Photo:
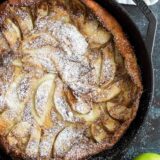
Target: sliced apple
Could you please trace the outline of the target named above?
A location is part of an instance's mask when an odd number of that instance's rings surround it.
[[[72,109],[73,110],[81,114],[86,114],[90,112],[91,110],[91,109],[90,105],[89,105],[80,98],[76,98],[71,91],[72,90],[67,89],[66,88],[65,93],[67,97],[67,100],[69,103]]]
[[[38,52],[35,53],[37,54],[26,56],[22,59],[22,62],[27,66],[32,66],[36,68],[38,68],[49,73],[56,73],[56,71],[55,66],[53,62],[50,58],[46,56],[46,58],[44,54],[42,55]],[[44,51],[43,53],[45,53]]]
[[[14,147],[15,145],[20,146],[21,146],[21,147],[25,145],[29,139],[30,131],[31,124],[30,124],[26,122],[21,122],[19,123],[15,126],[14,127],[12,131],[11,131],[7,137],[8,142],[10,145],[10,146]]]
[[[72,108],[75,108],[75,111],[79,113],[84,115],[89,113],[91,110],[92,109],[90,105],[80,98],[79,97],[77,103],[74,104],[76,105]]]
[[[86,21],[83,25],[82,28],[83,26],[82,31],[87,37],[88,38],[89,38],[94,35],[95,32],[97,32],[98,24],[98,22],[94,20],[90,21]]]
[[[107,88],[99,88],[96,92],[92,93],[93,101],[96,102],[105,102],[110,100],[117,96],[120,92],[121,91],[117,84],[113,84]]]
[[[122,121],[125,121],[129,119],[130,118],[131,118],[133,110],[131,109],[133,108],[128,108],[125,106],[110,102],[107,102],[107,108],[110,115],[112,117],[115,119]]]
[[[35,34],[26,38],[22,44],[22,53],[27,56],[25,56],[23,57],[22,62],[26,65],[31,65],[35,67],[35,68],[39,68],[48,72],[56,73],[54,72],[56,72],[54,63],[53,63],[52,59],[53,47],[55,47],[58,43],[53,36],[50,35],[45,33],[38,33],[40,34]],[[42,43],[39,43],[40,42]]]
[[[120,125],[120,123],[112,118],[106,113],[102,121],[103,126],[107,129],[107,131],[111,132],[115,132],[116,130]]]
[[[34,85],[33,88],[34,91],[32,99],[32,113],[34,117],[39,125],[47,128],[51,126],[52,124],[51,118],[50,115],[51,108],[52,108],[54,104],[52,103],[52,99],[54,92],[55,85],[54,81],[55,79],[55,75],[49,74],[47,74]],[[42,88],[41,86],[42,84]]]
[[[4,136],[8,134],[11,130],[13,126],[17,124],[21,119],[22,117],[21,112],[17,112],[14,110],[7,110],[3,112],[0,116],[0,135]]]
[[[28,143],[25,151],[27,156],[31,158],[37,158],[39,150],[39,146],[41,135],[41,131],[40,126],[39,128],[36,124],[32,129],[31,134],[31,136]]]
[[[63,82],[58,78],[57,77],[56,84],[56,85],[54,97],[54,102],[56,109],[61,116],[62,116],[65,121],[74,122],[78,120],[78,119],[75,118],[67,100],[65,96],[64,87]]]
[[[100,80],[102,67],[102,63],[103,61],[102,56],[99,52],[98,54],[96,54],[94,58],[91,59],[92,67],[94,68],[93,71],[94,80],[97,85],[101,84],[100,83]]]
[[[54,15],[52,17],[53,20],[56,20],[61,21],[67,23],[71,22],[70,16],[68,12],[66,11],[68,10],[66,10],[62,7],[55,6],[54,9]]]
[[[38,18],[42,18],[48,15],[49,11],[48,3],[46,2],[41,2],[37,7],[37,16]]]
[[[29,97],[30,96],[31,88],[31,83],[32,85],[31,80],[29,77],[30,76],[24,76],[21,80],[17,87],[17,89],[16,89],[18,97],[20,101],[25,103]]]
[[[40,146],[39,152],[41,160],[42,159],[49,160],[50,158],[51,156],[52,158],[52,149],[56,138],[59,133],[60,132],[64,129],[63,126],[56,126],[50,129],[46,130],[45,129],[43,136],[41,137],[41,141],[39,146]]]
[[[75,144],[80,143],[80,141],[85,137],[81,136],[84,134],[84,130],[83,128],[79,128],[72,126],[70,126],[66,128],[61,132],[60,132],[55,141],[54,148],[54,155],[58,157],[64,157],[66,154]]]
[[[14,60],[13,60],[12,64],[17,67],[22,67],[22,63],[21,59],[16,59]]]
[[[105,87],[113,81],[115,76],[116,70],[116,66],[114,58],[114,53],[107,47],[105,47],[102,52],[103,52],[102,68],[101,73],[100,82],[100,86],[101,84],[104,88]]]
[[[45,49],[45,46],[48,46],[49,50],[51,47],[49,49],[49,45],[50,46],[56,47],[58,43],[56,39],[53,37],[55,36],[53,36],[48,33],[41,32],[39,33],[35,33],[31,35],[25,37],[25,38],[22,44],[22,52],[25,54],[31,53],[29,54],[35,54],[37,52],[42,53],[41,48],[44,48],[45,50],[46,53],[48,51],[46,47]],[[43,51],[44,53],[44,50]],[[49,51],[50,53],[50,50]]]
[[[91,133],[93,137],[96,141],[97,142],[99,143],[102,142],[108,138],[108,136],[106,132],[103,128],[102,124],[99,122],[96,123],[91,125]]]
[[[137,88],[129,77],[126,78],[126,79],[119,82],[119,86],[121,89],[121,97],[118,97],[120,102],[119,103],[124,105],[127,106],[131,104],[131,103],[136,97]]]
[[[10,18],[6,18],[3,25],[3,29],[2,32],[9,44],[12,49],[15,50],[18,48],[21,40],[21,33],[19,28]]]
[[[83,22],[83,26],[82,24],[80,28],[81,30],[86,36],[89,42],[91,48],[97,48],[101,47],[107,43],[111,38],[111,34],[104,29],[105,28],[99,27],[98,28],[99,23],[98,25],[98,21],[92,20],[86,20],[86,22]]]
[[[10,48],[6,40],[3,36],[1,32],[0,33],[0,55],[3,54],[8,53],[10,50]]]
[[[15,78],[15,80],[11,85],[9,88],[9,89],[6,94],[6,99],[5,97],[7,105],[9,109],[17,111],[22,110],[24,106],[24,104],[20,102],[19,98],[18,97],[17,91],[18,85],[19,85],[21,81],[24,76],[25,75],[20,74],[22,75],[19,75],[19,76]]]
[[[25,34],[29,33],[33,28],[33,23],[32,16],[31,12],[28,7],[10,7],[10,9],[11,13],[12,13],[14,14],[17,21],[19,25],[21,30],[22,30],[22,33]]]
[[[91,36],[89,40],[91,47],[92,48],[98,48],[104,46],[108,41],[109,43],[109,41],[111,38],[111,34],[104,29],[102,28],[98,28],[96,32],[92,35]]]
[[[102,113],[100,108],[99,105],[93,105],[93,107],[91,111],[87,114],[83,115],[79,115],[78,113],[77,117],[84,119],[86,122],[87,123],[89,124],[99,119],[100,118]]]

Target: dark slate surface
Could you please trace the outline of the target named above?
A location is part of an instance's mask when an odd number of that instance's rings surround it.
[[[123,152],[124,156],[121,158],[115,160],[132,160],[133,158],[141,153],[148,152],[153,152],[160,153],[160,24],[158,24],[158,29],[157,31],[155,44],[154,51],[153,55],[151,56],[153,61],[154,67],[154,74],[155,76],[154,81],[155,85],[154,90],[155,88],[154,95],[154,99],[150,107],[149,106],[149,110],[145,119],[145,121],[139,130],[135,137],[129,145]],[[134,21],[137,25],[141,33],[145,40],[145,36],[147,29],[148,22],[147,21],[143,15],[139,10],[138,8],[131,6],[124,6],[128,12],[130,16]],[[158,22],[160,22],[160,0],[158,3],[150,7],[151,9],[154,13],[157,18]],[[105,157],[97,157],[99,158],[94,158],[94,160],[110,160],[110,158]]]

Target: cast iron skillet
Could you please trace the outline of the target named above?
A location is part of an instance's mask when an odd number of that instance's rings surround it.
[[[141,0],[134,0],[137,5],[149,21],[148,31],[147,33],[145,43],[137,28],[133,21],[129,18],[129,16],[123,7],[117,3],[113,0],[96,0],[99,4],[105,8],[116,18],[123,28],[129,40],[134,48],[141,71],[142,79],[144,88],[144,92],[141,99],[139,108],[137,116],[134,121],[131,125],[130,127],[118,143],[111,149],[103,152],[98,155],[89,158],[90,160],[98,157],[104,157],[104,159],[114,160],[119,160],[121,159],[123,155],[123,151],[125,150],[136,134],[139,128],[144,122],[145,116],[150,105],[152,101],[153,95],[154,83],[154,79],[152,61],[152,54],[154,41],[155,37],[156,27],[156,20],[153,14],[145,3]],[[0,153],[0,160],[10,160],[11,158],[2,151]]]

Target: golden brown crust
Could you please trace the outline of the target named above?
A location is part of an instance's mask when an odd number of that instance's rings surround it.
[[[116,45],[116,46],[122,55],[124,57],[125,61],[126,68],[133,81],[137,86],[138,88],[138,92],[136,100],[133,105],[134,110],[133,113],[132,117],[122,125],[120,129],[116,131],[113,137],[110,141],[110,143],[106,142],[99,144],[94,145],[86,144],[83,149],[83,153],[79,147],[79,151],[76,147],[76,149],[72,148],[70,152],[66,155],[66,159],[70,160],[81,159],[98,153],[106,149],[108,149],[112,147],[120,138],[124,133],[131,123],[135,117],[138,109],[139,103],[140,98],[142,93],[142,86],[140,74],[135,55],[131,45],[128,41],[121,27],[115,19],[115,18],[111,16],[108,12],[92,0],[81,0],[85,5],[93,11],[93,12],[103,24],[106,29],[112,33],[114,37],[114,41]],[[39,2],[35,0],[9,0],[9,3],[13,5],[24,6],[30,5],[34,3],[35,3]],[[20,153],[13,151],[9,150],[9,145],[4,141],[6,140],[2,138],[1,142],[4,147],[7,151],[8,152],[13,152],[13,155],[19,157],[26,158],[25,156]],[[0,6],[0,21],[1,23],[6,15],[4,11],[7,5],[7,2],[6,2],[1,5]],[[84,148],[86,148],[85,152]]]

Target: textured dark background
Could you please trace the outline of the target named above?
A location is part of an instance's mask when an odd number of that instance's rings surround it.
[[[135,137],[131,142],[127,148],[122,153],[124,156],[115,159],[116,160],[132,160],[133,158],[141,153],[148,152],[153,152],[160,153],[160,24],[158,24],[157,32],[156,34],[156,38],[153,55],[151,55],[154,67],[154,85],[155,83],[154,90],[154,99],[152,103],[149,108],[148,112],[143,124],[138,131]],[[125,8],[128,12],[130,16],[136,24],[145,40],[148,23],[144,16],[138,8],[134,6],[128,6],[124,5]],[[150,7],[153,12],[157,18],[157,21],[160,22],[160,0],[158,3]],[[111,160],[114,158],[111,158],[103,156],[104,157],[97,157],[92,160]]]

